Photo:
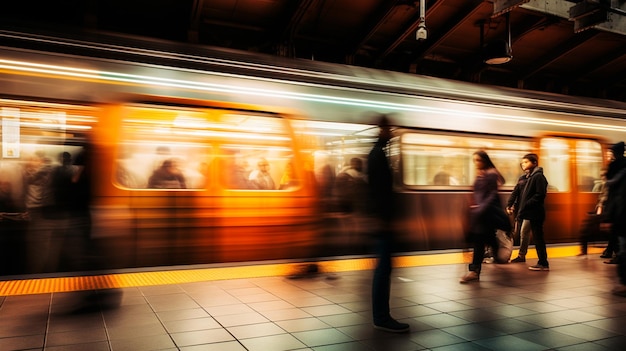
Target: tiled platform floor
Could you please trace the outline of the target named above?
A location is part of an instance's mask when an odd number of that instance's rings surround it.
[[[322,274],[314,278],[291,280],[284,277],[271,277],[213,281],[107,290],[110,299],[120,299],[116,308],[94,308],[76,312],[82,302],[89,292],[72,292],[0,297],[0,350],[189,350],[253,350],[268,351],[291,350],[392,351],[415,350],[623,350],[626,346],[626,298],[611,295],[610,291],[616,281],[615,266],[604,264],[597,254],[585,260],[569,257],[551,259],[551,272],[529,272],[526,265],[535,263],[534,259],[525,264],[485,265],[480,283],[458,284],[458,278],[465,273],[466,264],[455,264],[394,269],[392,286],[392,314],[398,319],[411,325],[411,333],[392,334],[372,329],[371,325],[370,296],[371,270],[341,272],[330,276]]]

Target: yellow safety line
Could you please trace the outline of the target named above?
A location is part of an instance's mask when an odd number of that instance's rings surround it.
[[[0,281],[0,296],[10,296],[88,290],[176,284],[195,282],[288,275],[296,272],[302,263],[288,263],[286,264],[264,264],[229,267],[215,267],[196,269],[127,273],[117,273],[101,275],[69,277],[46,278]],[[421,254],[394,257],[394,267],[409,267],[466,263],[471,261],[471,252],[439,253],[431,253],[425,252]],[[352,259],[317,261],[320,271],[329,273],[372,269],[377,261],[373,258],[358,258]],[[553,258],[574,256],[580,251],[579,246],[548,247],[548,256]],[[589,254],[601,253],[601,248],[589,247]],[[537,257],[534,249],[530,249],[526,258],[532,259]],[[514,250],[512,257],[516,257],[518,250]]]

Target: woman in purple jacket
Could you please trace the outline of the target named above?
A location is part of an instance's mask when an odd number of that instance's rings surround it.
[[[498,187],[504,183],[504,179],[491,160],[485,151],[480,150],[473,153],[473,161],[477,169],[477,174],[473,189],[472,203],[470,206],[470,217],[469,238],[473,245],[473,257],[472,262],[469,266],[469,272],[460,279],[460,283],[466,283],[479,280],[486,245],[492,246],[497,253],[497,241],[495,235],[496,228],[508,231],[512,228],[509,220],[505,213],[500,199],[498,193]]]

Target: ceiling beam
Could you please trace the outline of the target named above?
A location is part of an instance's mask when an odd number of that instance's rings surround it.
[[[579,80],[592,73],[600,70],[625,56],[626,54],[626,47],[621,47],[606,55],[601,56],[600,58],[594,61],[590,62],[584,64],[584,68],[580,68],[575,71],[577,72],[572,72],[569,81],[574,82]]]
[[[351,51],[354,56],[359,51],[360,51],[367,41],[372,37],[394,12],[397,6],[403,5],[407,5],[406,0],[393,0],[389,2],[385,2],[377,8],[373,16],[368,19],[364,28],[356,37],[358,37],[354,40],[355,44]]]
[[[591,39],[599,34],[597,31],[585,31],[574,36],[564,43],[555,47],[546,54],[534,61],[533,64],[529,65],[525,72],[522,72],[519,76],[519,81],[525,81],[550,64],[556,61],[561,57],[567,54],[586,41]]]
[[[291,13],[286,17],[290,19],[283,26],[278,39],[279,43],[291,41],[297,33],[303,18],[307,12],[311,10],[311,8],[320,0],[302,0],[300,1],[290,1],[291,4],[296,3],[296,6],[289,11]]]
[[[593,26],[593,28],[616,33],[622,35],[626,35],[626,1],[621,1],[621,0],[616,3],[617,6],[606,8],[608,12],[606,21]],[[570,8],[574,7],[574,2],[567,1],[563,0],[559,1],[531,0],[519,7],[540,12],[552,14],[563,18],[570,19]]]
[[[202,10],[204,6],[205,0],[192,0],[191,12],[190,17],[188,32],[188,41],[194,43],[198,43],[199,39],[199,32],[202,16]]]

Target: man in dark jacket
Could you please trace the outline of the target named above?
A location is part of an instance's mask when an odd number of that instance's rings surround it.
[[[383,115],[379,121],[380,134],[377,142],[369,154],[367,167],[370,204],[373,214],[379,222],[377,236],[378,245],[377,250],[378,258],[372,284],[372,303],[374,328],[390,332],[407,332],[410,328],[409,324],[399,322],[391,317],[389,305],[390,291],[390,279],[392,268],[391,258],[393,243],[392,219],[395,213],[394,208],[394,199],[392,171],[384,149],[391,138],[391,132],[388,118]]]
[[[611,147],[614,159],[609,165],[607,172],[607,176],[608,196],[606,203],[606,216],[611,225],[611,231],[610,235],[617,238],[619,243],[619,248],[617,253],[618,273],[619,281],[620,285],[613,289],[613,294],[621,296],[626,296],[626,203],[626,159],[624,156],[625,142],[619,142]]]
[[[530,270],[539,271],[549,271],[549,263],[547,259],[547,250],[544,237],[543,226],[545,219],[545,207],[544,203],[547,192],[548,183],[543,173],[543,168],[538,166],[538,156],[532,153],[524,156],[521,163],[523,169],[529,172],[528,179],[524,187],[519,200],[518,219],[522,221],[528,220],[530,224],[530,229],[534,238],[536,251],[539,259],[537,264],[529,267]],[[522,224],[522,232],[525,226]],[[528,235],[526,232],[520,235]]]
[[[605,215],[608,221],[611,225],[608,244],[601,257],[610,259],[604,263],[615,264],[619,262],[619,254],[620,250],[619,243],[619,234],[620,230],[619,223],[620,216],[624,215],[624,209],[623,202],[626,198],[621,194],[622,178],[624,170],[626,167],[626,159],[624,156],[624,142],[618,142],[612,146],[610,150],[611,160],[608,166],[606,177],[606,185],[608,189],[608,193],[606,201],[606,210]],[[612,256],[614,252],[616,257]]]

